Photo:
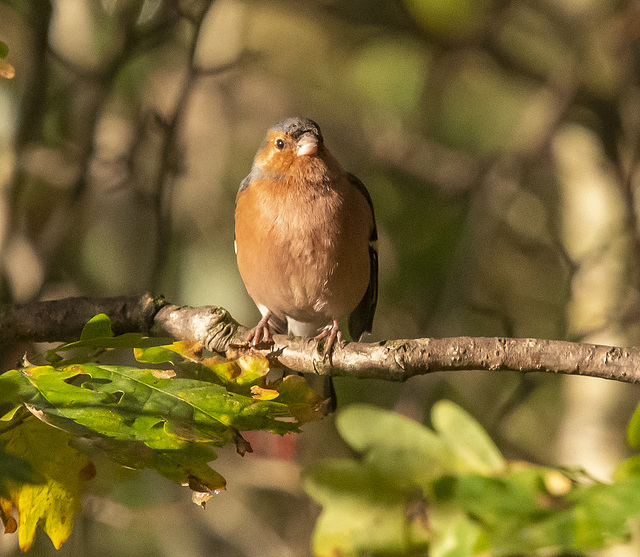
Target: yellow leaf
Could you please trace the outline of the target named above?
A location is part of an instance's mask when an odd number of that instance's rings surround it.
[[[18,484],[8,481],[10,500],[0,500],[0,506],[3,510],[3,515],[12,516],[7,510],[10,504],[17,509],[19,545],[22,551],[27,551],[32,545],[35,537],[36,527],[40,526],[49,537],[56,548],[60,547],[72,532],[74,514],[79,510],[81,502],[81,494],[90,464],[85,456],[69,446],[70,434],[51,427],[33,418],[28,418],[20,425],[11,429],[0,436],[6,452],[20,457],[30,463],[36,475],[43,479],[39,484]]]
[[[13,505],[11,501],[0,497],[0,518],[4,524],[5,530],[5,534],[14,533],[17,529],[17,523],[15,519],[12,514],[13,510]]]
[[[277,390],[264,388],[255,385],[251,387],[252,398],[262,400],[272,400],[278,397],[279,393]]]
[[[161,379],[167,379],[175,377],[176,375],[175,371],[169,369],[163,370],[165,369],[152,369],[151,372],[154,377]]]
[[[184,340],[182,341],[177,341],[170,345],[167,345],[166,348],[181,355],[187,359],[193,361],[197,361],[201,360],[203,347],[198,341],[190,341]]]
[[[4,59],[0,59],[0,76],[8,79],[12,79],[15,75],[15,68]]]
[[[250,352],[239,357],[228,361],[221,361],[217,358],[211,358],[203,359],[202,362],[205,365],[219,377],[226,381],[232,382],[239,386],[245,385],[249,385],[261,380],[266,376],[270,368],[268,359],[263,355],[257,352]]]

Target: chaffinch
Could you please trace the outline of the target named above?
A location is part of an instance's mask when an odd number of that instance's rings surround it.
[[[334,342],[342,339],[338,322],[348,316],[348,331],[353,340],[359,340],[365,331],[371,331],[377,300],[378,277],[377,234],[371,197],[361,181],[343,169],[325,146],[319,126],[312,119],[290,118],[272,127],[255,157],[251,171],[241,184],[236,198],[235,221],[235,240],[238,266],[247,290],[262,314],[262,318],[246,339],[254,345],[271,340],[271,334],[288,332],[298,336],[316,335],[317,340],[327,338],[325,349],[331,365]]]

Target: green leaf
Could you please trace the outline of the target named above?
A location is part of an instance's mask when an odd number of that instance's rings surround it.
[[[635,410],[630,421],[627,431],[627,443],[632,447],[640,447],[640,405],[638,405]]]
[[[517,521],[521,521],[525,516],[527,521],[534,516],[540,516],[549,514],[551,509],[545,509],[540,503],[540,496],[544,489],[543,478],[547,470],[540,468],[526,467],[502,477],[490,477],[478,475],[464,475],[458,478],[458,483],[456,497],[461,506],[472,516],[482,516],[485,523],[496,527],[511,521],[515,516]]]
[[[216,459],[216,454],[209,448],[205,446],[191,443],[180,450],[154,451],[153,456],[153,461],[150,465],[165,477],[179,484],[188,484],[193,491],[203,491],[207,490],[216,493],[225,488],[226,482],[221,475],[210,467],[208,463]]]
[[[21,379],[14,374],[2,374],[0,377],[0,404],[5,403],[18,402],[18,392]]]
[[[364,454],[367,462],[381,473],[385,474],[401,484],[418,485],[427,489],[433,479],[452,470],[455,464],[455,456],[439,437],[421,424],[401,415],[368,405],[353,405],[339,412],[336,421],[336,426],[342,438],[355,450]]]
[[[474,475],[463,475],[455,478],[454,497],[448,501],[448,506],[452,503],[470,517],[478,517],[483,527],[482,538],[486,550],[499,555],[508,554],[530,554],[542,548],[559,546],[571,550],[571,526],[563,512],[571,505],[561,498],[548,493],[545,486],[545,479],[551,470],[537,467],[520,465],[515,467],[502,477]]]
[[[323,510],[317,522],[312,542],[314,555],[321,557],[339,555],[346,557],[372,553],[401,555],[417,548],[427,549],[426,517],[421,512],[409,513],[410,508],[420,508],[419,499],[416,493],[399,488],[366,464],[348,460],[327,460],[307,471],[304,477],[305,488],[310,495],[323,505]],[[407,517],[411,514],[412,518],[409,528]]]
[[[149,338],[137,333],[128,333],[112,337],[99,337],[67,343],[50,350],[45,353],[45,360],[52,365],[59,366],[85,363],[95,361],[97,356],[106,350],[127,349],[135,349],[163,345],[167,343],[167,339],[157,338]],[[64,356],[60,356],[59,352],[68,353]]]
[[[166,342],[162,345],[145,346],[135,347],[134,353],[136,360],[142,363],[150,363],[157,364],[180,361],[184,359],[191,361],[201,362],[202,360],[197,353],[202,352],[202,346],[197,341],[178,341],[168,344]]]
[[[585,551],[595,549],[599,549],[614,541],[626,541],[629,537],[629,519],[640,519],[640,477],[632,476],[611,484],[595,484],[588,486],[581,486],[569,497],[576,502],[573,514],[575,521],[575,540],[576,546]]]
[[[109,317],[105,314],[98,314],[88,321],[82,331],[80,340],[62,344],[46,352],[44,357],[48,363],[56,366],[85,363],[96,359],[96,355],[105,350],[124,349],[144,349],[164,345],[168,343],[171,339],[159,338],[148,338],[139,333],[130,333],[114,336]],[[60,356],[60,352],[72,352],[72,355]]]
[[[443,400],[437,402],[432,409],[431,415],[434,428],[448,446],[459,458],[459,471],[464,472],[486,474],[499,474],[504,472],[506,463],[502,455],[485,430],[473,417],[451,401]]]
[[[26,400],[30,399],[37,393],[31,384],[23,371],[15,370],[9,370],[0,375],[0,402],[16,404],[17,403],[21,404]]]
[[[215,491],[225,488],[224,478],[207,464],[217,457],[211,447],[239,443],[242,450],[247,449],[237,431],[251,429],[265,429],[282,434],[298,430],[298,423],[294,420],[286,404],[261,401],[229,392],[222,386],[192,379],[168,378],[163,370],[147,370],[124,366],[102,366],[94,363],[57,368],[50,366],[38,366],[8,373],[10,379],[24,381],[19,386],[19,394],[32,411],[43,420],[75,435],[94,439],[118,462],[133,468],[151,467],[166,477],[181,484],[187,484],[195,491]],[[146,451],[134,444],[140,442],[147,447]]]
[[[144,348],[166,345],[168,339],[162,338],[153,338],[145,337],[138,333],[127,333],[113,337],[96,337],[89,339],[72,342],[61,345],[52,350],[52,352],[57,352],[74,350],[79,348],[100,349],[121,349]]]
[[[164,377],[162,372],[125,366],[101,366],[94,363],[60,368],[45,366],[30,368],[27,378],[43,399],[36,397],[30,401],[48,416],[66,418],[100,433],[117,439],[142,441],[153,449],[173,449],[182,441],[206,442],[221,446],[232,441],[235,430],[263,429],[282,434],[298,430],[298,424],[282,419],[291,417],[286,405],[271,401],[259,401],[227,391],[224,387],[197,380]]]
[[[114,337],[111,326],[111,322],[109,318],[106,314],[102,313],[95,316],[88,321],[83,328],[80,338],[81,341],[86,341],[102,337]]]
[[[0,41],[0,58],[4,59],[8,55],[9,49],[7,45],[4,42]]]
[[[433,532],[433,540],[429,548],[429,557],[471,557],[477,554],[474,550],[481,532],[480,527],[465,514],[458,510],[448,509],[435,509],[429,512],[429,519]]]
[[[239,434],[242,430],[261,429],[280,434],[297,431],[304,400],[296,395],[297,389],[283,388],[286,403],[260,400],[230,392],[222,386],[194,379],[168,378],[165,371],[140,369],[126,366],[104,366],[96,364],[84,364],[64,367],[38,366],[20,372],[12,371],[10,377],[23,379],[20,394],[26,404],[42,419],[77,436],[96,439],[118,462],[133,468],[152,467],[170,479],[212,491],[224,487],[224,479],[206,464],[217,456],[209,447],[235,443],[240,452],[248,449]],[[142,442],[150,451],[132,448],[127,442]]]
[[[621,480],[626,478],[630,476],[636,476],[640,477],[640,455],[636,455],[623,460],[619,463],[615,470],[614,477],[617,480]]]
[[[15,404],[7,408],[6,407],[1,410],[5,413],[0,415],[0,421],[5,422],[9,422],[15,419],[15,418],[24,407],[19,404]]]

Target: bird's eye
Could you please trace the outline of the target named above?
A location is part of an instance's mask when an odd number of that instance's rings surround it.
[[[285,143],[283,139],[277,139],[275,142],[275,146],[277,150],[283,150],[285,146]]]

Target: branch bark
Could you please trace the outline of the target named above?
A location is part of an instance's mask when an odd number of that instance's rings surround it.
[[[556,373],[597,377],[631,383],[640,383],[640,349],[633,347],[615,347],[555,340],[490,337],[463,337],[390,340],[370,343],[354,342],[336,347],[333,356],[333,366],[329,366],[321,346],[315,340],[275,335],[274,345],[263,351],[275,362],[295,372],[395,381],[404,381],[414,376],[439,371],[483,370]],[[0,308],[0,346],[22,341],[67,341],[77,339],[85,322],[97,313],[106,313],[111,319],[114,333],[137,332],[158,337],[166,336],[180,340],[196,340],[212,351],[224,352],[242,345],[248,329],[237,322],[225,309],[214,306],[189,307],[170,304],[161,297],[146,293],[140,296],[123,296],[111,298],[69,298],[61,300],[10,305]]]
[[[117,335],[129,332],[137,332],[149,334],[155,315],[166,303],[162,297],[147,293],[143,295],[122,296],[101,298],[71,297],[58,300],[30,302],[0,306],[0,347],[20,342],[68,342],[78,339],[85,323],[94,316],[100,313],[105,313],[111,318],[113,333]]]

